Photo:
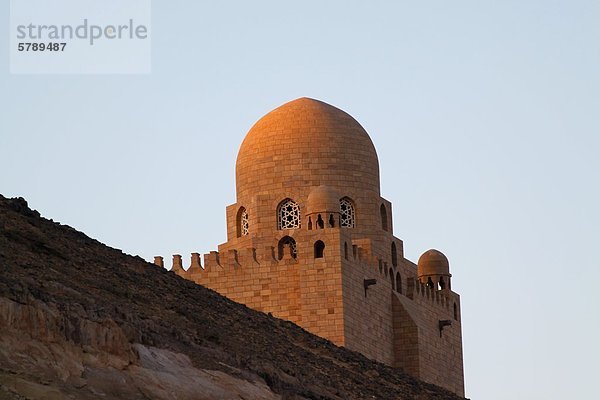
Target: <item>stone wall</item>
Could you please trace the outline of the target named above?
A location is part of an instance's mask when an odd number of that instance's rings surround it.
[[[344,345],[342,286],[340,243],[340,230],[329,229],[325,230],[295,232],[294,237],[297,242],[297,259],[293,258],[288,251],[284,252],[283,258],[278,260],[278,249],[273,246],[266,246],[256,251],[249,249],[213,252],[204,256],[205,264],[204,269],[197,263],[186,271],[182,268],[176,268],[175,272],[184,277],[210,288],[231,299],[253,308],[296,323],[312,333],[328,339],[338,345]],[[326,243],[323,258],[314,258],[313,242],[320,240]],[[281,231],[282,237],[291,232]]]
[[[392,366],[394,361],[393,342],[393,332],[391,298],[390,294],[392,290],[390,282],[384,276],[380,275],[377,267],[362,260],[350,258],[342,262],[343,284],[344,318],[344,331],[347,348],[360,352],[368,357]],[[375,279],[376,283],[369,286],[365,291],[364,284],[365,279]]]
[[[427,382],[434,383],[450,390],[464,397],[464,379],[462,349],[462,339],[460,317],[460,300],[457,294],[448,290],[433,290],[421,284],[415,279],[409,277],[407,296],[393,294],[393,300],[396,361],[396,366]],[[450,325],[440,328],[440,321],[449,321]],[[455,320],[454,316],[454,304],[458,306]]]
[[[191,268],[183,269],[180,256],[175,256],[173,270],[180,275],[212,289],[249,307],[295,323],[312,333],[330,340],[336,344],[361,353],[370,358],[400,368],[411,375],[446,388],[460,395],[464,395],[464,386],[459,295],[449,290],[434,290],[420,283],[416,277],[416,265],[401,257],[396,268],[388,264],[385,252],[387,240],[373,243],[370,239],[352,240],[349,230],[337,229],[317,230],[296,230],[292,233],[297,241],[297,259],[288,250],[278,260],[278,249],[273,246],[264,246],[260,249],[249,248],[234,250],[227,244],[220,246],[220,252],[212,252],[204,256],[205,266],[201,267],[199,254],[192,254]],[[315,258],[313,243],[322,240],[326,245],[322,258]],[[401,287],[397,287],[392,279],[398,271],[402,277]],[[293,232],[280,231],[272,243]],[[451,321],[450,325],[443,328],[440,336],[440,321]],[[237,243],[253,243],[249,238],[240,238]],[[365,280],[376,280],[365,291]],[[456,303],[456,319],[453,311]]]

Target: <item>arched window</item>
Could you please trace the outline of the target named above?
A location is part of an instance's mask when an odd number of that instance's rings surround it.
[[[438,285],[439,289],[441,290],[445,289],[445,282],[443,277],[440,277]]]
[[[344,242],[344,257],[347,261],[348,259],[348,246],[347,242]]]
[[[345,227],[352,228],[355,226],[355,212],[353,203],[351,199],[347,197],[345,197],[340,200],[341,218],[341,227]]]
[[[279,206],[277,211],[278,217],[278,229],[293,229],[300,228],[300,214],[299,205],[294,201],[288,198],[281,202]]]
[[[278,259],[281,260],[288,251],[292,258],[297,258],[297,248],[295,240],[289,236],[285,236],[279,241],[278,248]]]
[[[397,267],[397,251],[395,242],[392,242],[391,245],[391,249],[392,265],[395,267]]]
[[[314,258],[323,258],[324,256],[324,251],[325,245],[323,241],[319,240],[315,242],[314,247]]]
[[[453,307],[454,319],[457,320],[458,320],[458,313],[457,304],[455,303],[454,302]]]
[[[392,290],[395,290],[395,283],[393,270],[391,267],[389,270],[389,275],[390,281],[392,288]]]
[[[241,208],[238,211],[236,221],[237,219],[237,237],[245,236],[248,235],[249,229],[249,218],[247,210],[243,207],[239,207]]]
[[[308,230],[312,230],[312,221],[310,216],[308,219]]]
[[[335,219],[333,215],[334,214],[330,214],[329,221],[329,227],[333,228],[334,226],[335,228]]]
[[[388,230],[388,221],[387,212],[386,208],[384,204],[381,204],[380,208],[381,220],[381,225],[383,230],[386,231]]]
[[[426,286],[433,289],[434,287],[433,281],[432,280],[430,276],[427,281]]]
[[[397,272],[396,275],[396,290],[398,293],[402,293],[402,287],[401,276],[399,272]]]

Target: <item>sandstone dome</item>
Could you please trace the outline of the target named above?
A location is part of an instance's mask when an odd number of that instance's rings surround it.
[[[239,150],[236,165],[236,182],[238,199],[259,194],[270,193],[287,188],[298,189],[326,185],[341,192],[350,189],[354,191],[379,195],[379,165],[375,148],[367,132],[355,119],[345,112],[324,102],[308,98],[299,98],[283,105],[270,112],[257,121],[247,134]]]
[[[449,262],[445,255],[439,251],[434,249],[430,249],[421,255],[418,261],[417,268],[419,277],[423,276],[434,275],[450,275],[449,268]]]
[[[308,196],[306,207],[306,214],[309,214],[323,212],[335,212],[340,213],[340,197],[339,193],[330,187],[325,185],[321,185],[311,190]]]

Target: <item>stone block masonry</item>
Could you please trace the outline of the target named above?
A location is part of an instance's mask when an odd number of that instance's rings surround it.
[[[185,268],[180,255],[174,255],[172,270],[181,276],[208,287],[247,306],[293,322],[313,333],[376,360],[398,368],[420,379],[444,387],[464,397],[462,345],[459,295],[452,291],[449,262],[441,252],[433,250],[426,251],[416,264],[404,258],[403,241],[393,235],[392,203],[380,196],[378,157],[370,137],[359,123],[346,113],[330,105],[313,99],[301,98],[285,104],[264,116],[250,129],[239,150],[236,166],[236,202],[226,208],[227,242],[218,246],[218,251],[203,255],[203,266],[199,254],[192,254],[189,267]],[[162,257],[155,257],[155,264],[165,266]]]

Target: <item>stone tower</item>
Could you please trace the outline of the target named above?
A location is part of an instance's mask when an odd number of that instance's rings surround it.
[[[449,262],[438,250],[429,250],[421,256],[417,265],[404,258],[403,241],[393,235],[392,204],[380,195],[378,158],[371,139],[361,125],[348,114],[323,102],[307,98],[301,98],[285,104],[267,114],[250,129],[239,150],[236,167],[236,203],[227,207],[227,242],[220,245],[218,251],[205,255],[202,267],[198,253],[192,254],[191,265],[186,272],[178,255],[174,256],[173,271],[250,307],[293,322],[313,333],[386,364],[398,367],[416,377],[464,396],[462,348],[459,295],[451,291]],[[158,256],[155,263],[163,264]]]

